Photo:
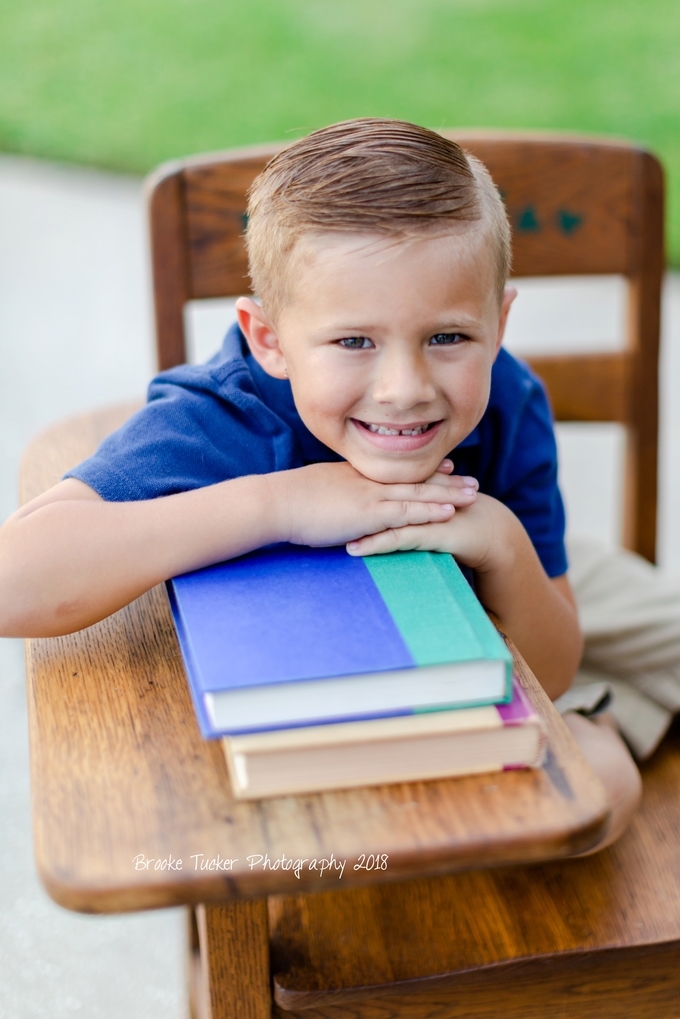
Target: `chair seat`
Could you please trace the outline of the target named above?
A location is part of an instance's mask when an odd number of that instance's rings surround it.
[[[676,725],[655,758],[644,769],[644,803],[625,836],[609,849],[586,858],[536,866],[461,874],[310,896],[269,899],[275,1005],[282,1016],[326,1017],[410,1017],[527,1019],[559,1014],[560,1019],[601,1019],[606,1016],[676,1019],[680,1014],[680,727]]]

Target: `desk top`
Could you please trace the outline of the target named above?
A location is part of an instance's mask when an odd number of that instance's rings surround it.
[[[540,686],[515,651],[516,673],[547,726],[550,747],[544,768],[253,802],[238,802],[232,796],[220,742],[203,740],[198,731],[164,587],[158,587],[102,622],[68,637],[27,641],[27,663],[35,848],[38,871],[50,895],[64,907],[87,912],[118,912],[175,905],[336,889],[350,885],[569,856],[597,844],[610,817],[605,793]],[[100,440],[135,410],[131,405],[67,421],[34,440],[24,459],[22,495],[26,501],[55,483],[65,470],[90,454]]]

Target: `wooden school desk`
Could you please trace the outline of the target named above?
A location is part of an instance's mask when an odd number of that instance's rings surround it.
[[[139,910],[184,904],[190,906],[192,1013],[219,1019],[263,1019],[272,1012],[267,897],[343,889],[368,883],[413,879],[467,869],[569,856],[594,846],[605,832],[609,813],[604,791],[531,673],[516,655],[517,674],[549,728],[549,751],[543,769],[248,803],[233,800],[220,744],[200,739],[164,589],[160,586],[99,624],[68,637],[28,641],[27,659],[35,847],[39,875],[52,898],[68,909],[102,913]],[[24,462],[21,497],[27,501],[57,482],[64,471],[91,453],[101,439],[135,409],[130,405],[59,424],[32,443]],[[299,877],[276,862],[297,859],[334,861],[324,873],[302,866]],[[354,869],[362,862],[380,861],[378,869]]]

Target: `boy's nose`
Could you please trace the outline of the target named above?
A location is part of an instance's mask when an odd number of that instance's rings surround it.
[[[426,365],[421,358],[400,356],[391,356],[383,359],[373,389],[373,398],[379,403],[389,404],[402,411],[433,400],[437,393]]]

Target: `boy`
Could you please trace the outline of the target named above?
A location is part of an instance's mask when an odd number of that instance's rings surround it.
[[[173,369],[152,382],[147,406],[59,484],[15,514],[0,532],[0,633],[34,636],[67,633],[101,619],[165,578],[281,540],[314,545],[345,544],[353,556],[416,548],[449,552],[473,572],[481,603],[495,613],[553,699],[567,690],[579,663],[582,645],[563,544],[564,516],[556,479],[556,451],[547,401],[537,380],[499,346],[515,290],[507,286],[511,242],[503,205],[485,168],[451,141],[425,129],[397,121],[365,119],[331,126],[297,142],[274,158],[251,189],[247,238],[253,286],[262,303],[244,297],[236,304],[240,329],[230,330],[221,353],[205,366]],[[572,715],[571,727],[618,802],[612,837],[618,834],[640,795],[638,774],[616,735]]]

